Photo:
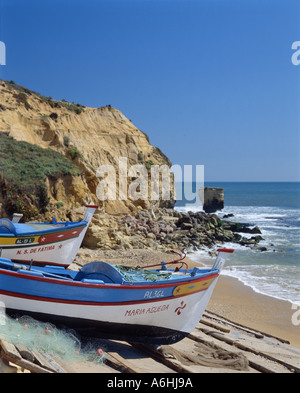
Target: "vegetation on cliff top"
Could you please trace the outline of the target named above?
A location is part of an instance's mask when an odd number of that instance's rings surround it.
[[[56,151],[49,149],[44,149],[38,146],[22,141],[18,141],[10,137],[3,133],[0,133],[0,169],[1,189],[2,195],[6,202],[5,209],[9,215],[15,212],[23,213],[26,219],[37,214],[47,206],[48,202],[47,190],[45,182],[47,177],[57,178],[64,175],[80,175],[81,169],[68,159],[62,156]]]
[[[17,84],[12,80],[10,81],[6,81],[7,87],[11,90],[15,91],[14,96],[18,103],[23,103],[26,109],[32,109],[31,105],[27,101],[28,96],[34,95],[41,101],[39,102],[44,102],[48,104],[52,108],[59,108],[63,107],[72,112],[79,114],[84,111],[85,106],[80,104],[75,104],[74,102],[70,103],[64,99],[60,100],[55,100],[51,97],[47,97],[41,94],[29,89]]]

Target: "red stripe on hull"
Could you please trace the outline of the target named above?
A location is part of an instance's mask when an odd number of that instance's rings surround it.
[[[44,244],[61,241],[73,238],[78,237],[84,228],[85,227],[80,227],[82,228],[75,228],[65,231],[58,232],[44,235],[41,235],[37,242],[40,244]]]

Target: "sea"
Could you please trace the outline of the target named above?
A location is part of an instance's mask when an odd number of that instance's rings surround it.
[[[205,182],[205,187],[220,187],[224,189],[224,209],[215,213],[222,219],[224,215],[233,214],[228,220],[249,224],[260,228],[264,240],[259,243],[259,247],[266,247],[268,251],[259,251],[234,243],[225,243],[226,248],[235,248],[234,253],[228,258],[222,274],[236,278],[257,292],[294,303],[300,304],[300,182]],[[179,211],[203,211],[199,196],[192,201],[190,197],[191,192],[186,193],[190,196],[186,199],[183,191],[181,200],[176,202],[175,209]],[[193,261],[204,262],[209,267],[215,259],[208,256],[208,249],[203,248],[188,255]],[[184,186],[197,194],[198,185],[194,183]],[[248,236],[244,232],[241,236]]]

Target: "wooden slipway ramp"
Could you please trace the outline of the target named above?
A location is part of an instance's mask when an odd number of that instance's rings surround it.
[[[54,359],[45,353],[32,352],[22,345],[15,346],[11,343],[0,339],[0,357],[13,366],[16,365],[23,370],[27,370],[33,373],[55,373],[78,372],[105,373],[223,373],[227,372],[240,373],[300,373],[300,350],[289,345],[287,341],[278,338],[243,326],[211,312],[207,311],[192,333],[176,344],[159,346],[110,340],[98,340],[105,354],[103,364],[88,362],[77,364],[65,364],[59,359]]]

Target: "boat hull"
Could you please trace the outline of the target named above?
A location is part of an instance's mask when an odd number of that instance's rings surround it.
[[[33,259],[35,265],[54,265],[69,266],[72,261],[72,251],[78,240],[80,233],[85,229],[85,225],[77,228],[73,228],[68,231],[59,231],[54,234],[52,233],[47,235],[31,236],[14,236],[9,238],[0,237],[0,247],[2,248],[2,252],[1,256],[16,262],[29,263]]]
[[[69,282],[59,283],[60,279],[53,283],[47,283],[43,278],[14,276],[14,272],[6,273],[6,277],[0,275],[0,299],[4,304],[9,315],[30,315],[39,320],[62,324],[76,329],[84,335],[155,343],[160,344],[177,342],[192,331],[199,321],[206,307],[218,278],[218,273],[214,271],[202,278],[185,280],[167,284],[131,285],[98,285]]]

